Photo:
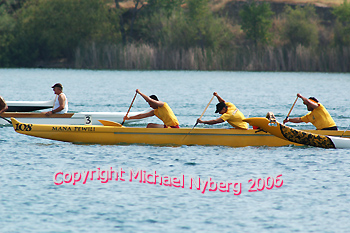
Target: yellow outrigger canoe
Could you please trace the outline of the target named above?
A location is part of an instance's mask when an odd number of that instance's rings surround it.
[[[224,146],[234,147],[257,146],[269,146],[273,147],[290,145],[291,144],[300,145],[274,136],[269,133],[251,129],[247,130],[231,129],[220,129],[198,128],[191,130],[191,128],[146,128],[124,127],[119,124],[109,124],[105,122],[104,126],[76,125],[56,125],[30,124],[22,123],[14,118],[11,118],[14,130],[18,133],[48,139],[74,143],[101,144],[139,144],[166,145],[170,146],[175,145],[201,145]],[[348,131],[346,135],[349,138],[350,134]],[[339,131],[339,136],[342,134]],[[338,133],[333,131],[332,133]]]

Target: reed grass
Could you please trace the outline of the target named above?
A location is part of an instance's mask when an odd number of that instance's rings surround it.
[[[294,48],[282,47],[267,47],[260,49],[255,49],[251,47],[217,50],[196,48],[184,49],[159,48],[144,44],[129,44],[125,46],[119,45],[99,45],[95,43],[79,46],[75,53],[75,68],[84,69],[103,69],[126,70],[204,70],[243,71],[285,71],[292,72],[296,71],[311,72],[350,72],[350,47],[336,48],[331,47],[319,48],[308,48],[300,45]]]

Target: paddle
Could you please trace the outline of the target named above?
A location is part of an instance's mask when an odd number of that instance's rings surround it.
[[[5,120],[12,125],[12,122],[9,120],[1,116],[0,117]]]
[[[297,101],[299,97],[297,95],[297,97],[294,102],[288,114],[285,119],[286,120],[287,120],[289,116]]]
[[[127,112],[125,117],[127,117],[128,114],[130,110],[137,95],[137,92],[136,92],[132,101]],[[125,121],[125,119],[123,119],[123,121],[121,125],[123,125]]]
[[[343,136],[350,127],[350,125],[349,125],[342,134],[341,137],[343,137]]]
[[[124,127],[124,126],[118,123],[113,121],[103,120],[97,120],[105,126],[111,126],[120,127]]]
[[[203,112],[199,118],[200,120],[204,114],[211,103],[214,97],[214,95],[213,95],[206,107]],[[193,129],[197,126],[198,122],[197,121],[193,127],[189,132],[183,139],[183,140],[190,134]]]

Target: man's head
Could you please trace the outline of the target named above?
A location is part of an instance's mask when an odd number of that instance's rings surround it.
[[[215,113],[223,114],[227,111],[227,107],[225,103],[226,102],[221,102],[216,105],[216,109]]]
[[[150,107],[154,109],[157,109],[159,107],[152,102],[149,102]],[[159,100],[156,95],[150,95],[149,97],[153,100],[158,101],[159,101]]]
[[[156,95],[150,95],[149,97],[154,100],[159,101]]]
[[[56,94],[60,94],[62,92],[63,88],[62,84],[58,83],[57,83],[52,86],[53,90],[55,93]]]
[[[318,103],[319,101],[314,97],[309,97],[309,100],[312,100],[313,102]]]
[[[316,103],[317,105],[319,101],[314,97],[309,97],[308,99],[312,102]],[[305,104],[307,106],[307,110],[309,111],[313,111],[315,109],[313,108],[309,105],[304,102],[304,106]]]

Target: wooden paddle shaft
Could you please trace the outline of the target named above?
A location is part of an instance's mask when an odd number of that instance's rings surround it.
[[[350,125],[349,125],[342,134],[341,137],[343,137],[343,136],[350,127]]]
[[[133,104],[135,99],[136,99],[137,93],[135,93],[135,94],[132,101],[126,114],[126,116],[128,116],[128,112],[129,113],[131,108]],[[124,124],[125,120],[123,120],[122,125]]]
[[[208,104],[199,118],[200,120],[202,117],[205,113],[212,101],[214,97],[214,94]]]
[[[5,120],[9,123],[12,124],[12,122],[4,117],[0,116],[1,118]]]
[[[289,116],[297,101],[299,97],[297,97],[294,102],[288,114],[285,119],[287,119]]]
[[[201,119],[204,114],[211,103],[214,97],[214,94],[204,110],[199,119]],[[198,123],[199,122],[196,122],[192,129],[190,131],[183,139],[184,140],[187,136],[187,135],[191,133],[191,131],[195,128]]]

